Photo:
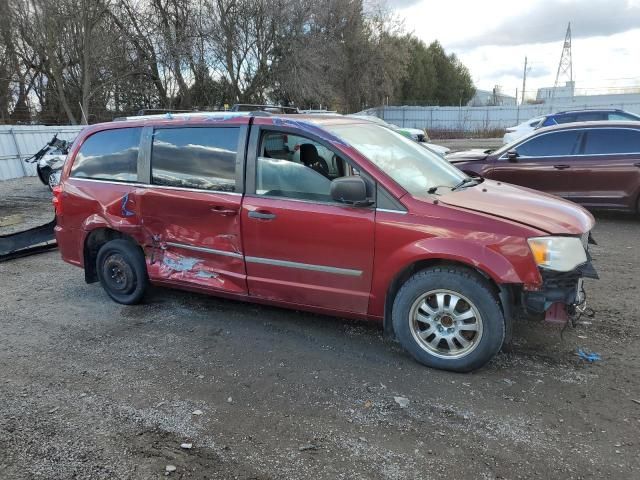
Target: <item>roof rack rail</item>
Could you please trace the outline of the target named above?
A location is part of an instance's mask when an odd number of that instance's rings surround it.
[[[280,114],[295,114],[299,113],[298,107],[291,107],[276,105],[245,104],[234,104],[230,110],[230,111],[235,112],[262,112]]]
[[[173,113],[190,113],[197,112],[200,110],[196,109],[189,110],[187,109],[173,109],[151,108],[141,109],[137,112],[136,116],[142,116],[154,114]]]

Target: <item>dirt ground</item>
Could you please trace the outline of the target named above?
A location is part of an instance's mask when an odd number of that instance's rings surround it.
[[[85,285],[81,270],[62,262],[57,251],[0,263],[0,479],[165,479],[167,465],[177,467],[167,478],[190,479],[587,479],[640,479],[640,291],[639,219],[627,215],[598,214],[593,255],[601,280],[587,282],[588,300],[597,313],[561,335],[557,327],[535,323],[517,323],[513,352],[500,354],[487,367],[472,374],[452,374],[419,366],[395,342],[383,339],[378,325],[253,305],[156,287],[141,306],[124,307],[109,300],[98,284]],[[11,206],[29,202],[48,220],[47,189],[33,180],[0,183],[0,217],[14,213]],[[578,348],[601,354],[601,360],[590,364],[575,355]],[[403,409],[393,398],[406,397],[410,403]]]

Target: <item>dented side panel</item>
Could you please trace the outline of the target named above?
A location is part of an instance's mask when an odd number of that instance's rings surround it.
[[[145,246],[150,280],[172,280],[240,294],[247,292],[246,276],[240,231],[239,215],[242,199],[241,195],[222,193],[193,191],[154,187],[145,190],[137,199],[143,219],[143,229],[148,239]]]

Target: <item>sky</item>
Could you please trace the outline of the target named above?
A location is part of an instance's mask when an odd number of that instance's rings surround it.
[[[573,76],[579,93],[621,93],[623,87],[640,87],[640,0],[450,0],[386,0],[403,22],[406,29],[427,43],[438,39],[449,53],[455,53],[469,69],[477,88],[490,90],[498,84],[504,93],[512,95],[521,90],[525,56],[528,57],[527,89],[529,97],[534,97],[536,88],[554,85],[567,25],[571,21],[572,40]]]

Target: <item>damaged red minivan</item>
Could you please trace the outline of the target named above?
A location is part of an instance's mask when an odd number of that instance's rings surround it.
[[[237,299],[379,322],[420,362],[431,367],[468,372],[487,363],[510,336],[512,320],[524,316],[542,317],[553,304],[572,312],[585,301],[582,278],[597,276],[589,260],[588,241],[595,219],[581,207],[556,197],[494,181],[471,178],[419,144],[391,130],[364,120],[338,116],[271,115],[266,113],[217,113],[147,117],[86,127],[74,143],[54,197],[57,222],[56,235],[63,260],[83,268],[87,283],[99,281],[111,299],[126,305],[140,302],[149,284],[174,287]]]

